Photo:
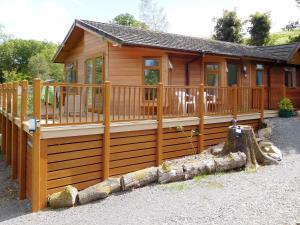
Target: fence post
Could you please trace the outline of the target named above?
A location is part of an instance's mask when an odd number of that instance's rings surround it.
[[[233,107],[232,112],[234,120],[235,119],[237,119],[237,114],[238,100],[237,89],[237,85],[233,85]]]
[[[163,140],[163,95],[164,97],[163,90],[163,83],[160,82],[157,87],[158,88],[157,93],[157,149],[156,160],[157,166],[161,165],[162,164]]]
[[[265,102],[264,98],[265,100],[264,96],[265,94],[264,85],[261,85],[261,94],[260,98],[261,96],[260,101],[260,109],[261,113],[260,111],[261,122],[263,122],[264,118],[264,100]]]
[[[25,132],[23,122],[28,119],[27,118],[27,98],[28,82],[25,80],[22,81],[21,103],[20,121],[19,136],[19,146],[18,144],[19,150],[19,168],[18,166],[19,172],[18,171],[19,177],[19,196],[20,200],[25,199],[26,197],[26,162],[27,142],[27,133]]]
[[[12,178],[15,179],[16,179],[18,174],[16,173],[18,172],[17,169],[18,157],[17,153],[18,149],[18,131],[17,126],[15,123],[15,117],[17,116],[18,100],[18,82],[14,82],[13,84],[12,91],[13,98],[12,115],[11,129],[12,129],[11,148],[12,155],[11,158],[12,166],[11,164]]]
[[[7,86],[7,98],[6,115],[6,163],[9,165],[11,165],[11,137],[12,133],[11,126],[10,118],[11,108],[11,95],[12,83],[8,83]]]
[[[199,87],[199,110],[198,108],[199,116],[199,125],[198,129],[199,133],[198,140],[198,153],[200,153],[204,148],[204,113],[205,115],[204,108],[204,85],[202,82]]]
[[[110,98],[111,86],[110,81],[105,81],[104,84],[104,130],[104,140],[103,159],[103,180],[107,179],[109,177],[110,171],[109,172],[110,168]]]
[[[40,208],[41,196],[40,187],[41,175],[40,166],[41,162],[40,145],[41,147],[40,138],[40,127],[36,127],[38,128],[33,132],[32,137],[32,189],[31,187],[32,193],[32,210],[33,212],[37,212]],[[41,95],[42,81],[39,79],[34,79],[33,86],[33,115],[34,119],[39,120],[41,119]]]
[[[2,141],[1,145],[3,154],[6,154],[6,114],[5,116],[6,112],[6,86],[7,86],[5,82],[3,85],[3,90],[2,107],[2,114],[1,129],[2,137]]]

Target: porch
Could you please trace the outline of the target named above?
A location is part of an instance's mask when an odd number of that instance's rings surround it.
[[[60,190],[66,185],[73,185],[80,189],[85,188],[111,176],[115,176],[151,166],[159,165],[165,160],[198,153],[210,146],[222,142],[226,136],[226,130],[232,119],[237,119],[239,124],[249,124],[257,129],[261,120],[272,113],[264,111],[264,87],[208,87],[201,84],[197,86],[165,86],[161,83],[153,86],[145,86],[111,85],[109,81],[99,85],[52,83],[45,83],[40,80],[35,80],[32,87],[24,80],[20,86],[16,83],[4,84],[0,86],[1,108],[0,118],[1,122],[2,144],[1,153],[5,155],[6,163],[11,166],[13,179],[18,179],[20,186],[20,199],[29,198],[32,202],[32,210],[36,211],[45,207],[47,202],[47,195]],[[28,120],[31,118],[39,120],[40,124],[35,131],[29,132]]]

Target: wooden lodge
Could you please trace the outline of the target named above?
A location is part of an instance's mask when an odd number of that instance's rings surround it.
[[[268,47],[255,47],[172,34],[156,32],[115,25],[82,20],[76,20],[53,59],[54,63],[63,63],[65,67],[65,82],[61,83],[36,79],[31,86],[26,80],[21,83],[5,83],[0,85],[0,122],[2,136],[1,151],[7,163],[11,168],[11,177],[19,182],[20,199],[29,198],[32,203],[32,210],[37,211],[47,206],[47,195],[61,190],[65,185],[72,185],[81,190],[112,176],[116,176],[148,167],[159,165],[165,160],[198,153],[210,146],[223,142],[226,137],[227,128],[233,118],[237,119],[239,124],[251,124],[256,130],[263,118],[277,116],[278,102],[284,97],[290,98],[296,107],[300,107],[300,43]],[[36,129],[32,129],[32,121],[37,123]]]

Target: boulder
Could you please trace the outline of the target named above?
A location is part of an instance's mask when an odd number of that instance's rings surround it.
[[[75,205],[77,197],[78,192],[76,188],[71,186],[66,186],[64,190],[60,192],[54,193],[48,196],[48,202],[50,207],[54,209],[59,208],[71,207]]]
[[[282,155],[282,154],[279,148],[272,144],[270,145],[266,145],[261,147],[262,151],[270,157],[278,161],[281,161],[283,156]]]
[[[258,136],[261,140],[265,141],[270,140],[272,131],[272,128],[270,127],[266,127],[268,128],[265,128],[258,130]]]
[[[109,194],[120,191],[121,186],[120,183],[120,179],[118,178],[109,178],[102,182],[87,188],[83,190],[78,193],[79,203],[82,204],[84,204],[93,201],[106,198]]]

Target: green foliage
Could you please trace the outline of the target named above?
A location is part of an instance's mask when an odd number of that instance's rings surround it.
[[[216,24],[214,28],[215,35],[214,33],[213,38],[217,40],[230,42],[241,43],[243,38],[241,33],[242,29],[242,23],[241,19],[237,16],[237,12],[236,11],[232,11],[224,10],[223,15],[223,16],[219,18],[215,18],[214,21],[216,21]]]
[[[19,80],[25,77],[30,81],[35,77],[50,78],[60,81],[63,77],[63,65],[55,64],[51,62],[52,57],[57,49],[57,45],[52,43],[44,42],[33,40],[11,39],[0,44],[0,82],[4,82],[4,79],[10,79],[7,75],[11,74]],[[42,65],[42,68],[37,73],[37,67]],[[6,74],[4,77],[4,73]]]
[[[287,31],[280,31],[282,32],[271,33],[270,38],[268,44],[269,45],[275,45],[286,44],[294,42],[298,40],[299,42],[300,40],[298,39],[300,35],[300,29],[293,29],[295,30]]]
[[[270,14],[268,13],[261,13],[257,12],[254,14],[250,15],[249,20],[251,24],[251,25],[248,29],[249,32],[251,37],[250,36],[249,43],[250,45],[261,46],[266,45],[268,42],[270,33],[271,25],[271,21]]]
[[[28,74],[20,72],[19,73],[14,70],[15,71],[3,71],[3,77],[6,82],[10,82],[17,81],[28,80],[32,78],[28,75]]]
[[[290,112],[293,112],[294,108],[292,102],[289,98],[283,98],[279,103],[279,109],[282,110]]]
[[[121,25],[133,27],[135,28],[148,29],[148,26],[143,22],[136,20],[134,16],[128,13],[124,13],[126,14],[121,14],[115,17],[112,21],[112,23],[118,24]]]

